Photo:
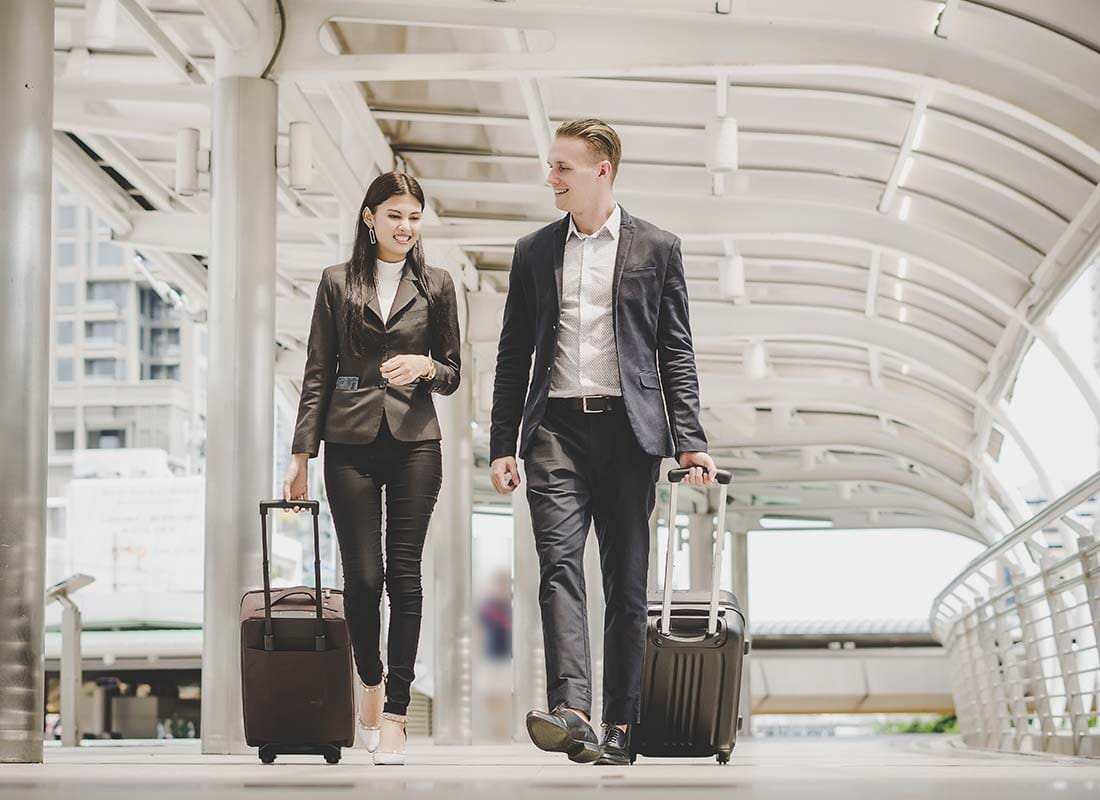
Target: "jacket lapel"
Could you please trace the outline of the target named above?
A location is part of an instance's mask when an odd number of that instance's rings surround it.
[[[562,306],[564,249],[569,229],[569,216],[568,214],[560,221],[554,236],[553,265],[555,275],[557,307],[559,313]]]
[[[416,298],[419,293],[415,282],[407,267],[398,286],[389,320],[385,323],[387,328],[395,321]]]
[[[384,329],[385,326],[385,321],[381,311],[378,299],[377,291],[375,291],[367,305],[368,309],[372,311]]]
[[[620,233],[615,263],[614,267],[612,308],[616,310],[619,294],[619,288],[621,276],[629,257],[630,248],[635,228],[632,219],[625,209],[621,209]]]

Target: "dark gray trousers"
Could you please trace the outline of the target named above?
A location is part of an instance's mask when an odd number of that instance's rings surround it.
[[[661,459],[642,452],[622,408],[594,415],[561,408],[551,398],[545,416],[524,459],[528,497],[540,567],[540,601],[545,650],[548,708],[562,704],[591,714],[590,650],[583,564],[584,545],[593,520],[599,545],[605,600],[603,721],[614,724],[638,722],[647,612],[646,586],[649,551],[649,517],[654,507],[655,490]]]

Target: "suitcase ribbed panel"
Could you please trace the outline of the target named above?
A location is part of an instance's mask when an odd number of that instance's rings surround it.
[[[667,700],[665,715],[668,725],[665,731],[665,745],[674,748],[694,746],[695,734],[695,725],[698,711],[704,658],[698,653],[671,653],[672,662],[671,666],[672,680]]]

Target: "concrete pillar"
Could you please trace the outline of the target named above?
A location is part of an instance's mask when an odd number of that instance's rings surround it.
[[[527,478],[520,460],[521,487],[511,494],[514,532],[513,537],[513,681],[514,693],[512,735],[515,741],[529,742],[525,724],[526,713],[533,709],[546,709],[545,656],[538,597],[539,579],[539,568],[530,513],[525,490]]]
[[[433,707],[433,733],[436,744],[470,744],[472,739],[472,474],[473,461],[471,421],[472,417],[473,355],[470,345],[463,346],[461,385],[452,396],[438,398],[437,407],[442,431],[443,483],[430,534],[435,539],[435,628],[436,636],[434,683],[436,691]]]
[[[733,591],[745,616],[750,640],[752,630],[750,625],[749,596],[748,533],[746,530],[732,529],[731,534],[730,561]],[[747,658],[743,669],[739,712],[743,719],[743,727],[738,737],[751,737],[751,683],[750,654]]]
[[[262,584],[258,502],[273,495],[273,471],[276,196],[275,157],[278,91],[275,82],[258,77],[273,49],[275,29],[273,7],[268,2],[247,3],[259,30],[248,51],[231,51],[225,43],[217,46],[211,150],[211,256],[209,272],[209,332],[203,676],[202,689],[202,748],[204,753],[246,753],[242,720],[238,608],[243,593]]]
[[[0,426],[5,456],[0,461],[0,643],[0,762],[42,762],[44,653],[43,645],[50,318],[50,270],[54,4],[35,0],[0,0],[0,182],[0,310]]]
[[[1091,308],[1093,367],[1100,373],[1100,271],[1093,269],[1091,273],[1090,283],[1091,295]],[[1100,536],[1100,515],[1093,515],[1091,530],[1092,536]],[[1100,430],[1097,435],[1100,436]],[[1097,641],[1100,642],[1100,636]],[[1085,549],[1083,545],[1081,549]]]
[[[709,509],[689,515],[689,530],[690,588],[694,591],[710,591],[712,583],[714,548],[714,522]]]

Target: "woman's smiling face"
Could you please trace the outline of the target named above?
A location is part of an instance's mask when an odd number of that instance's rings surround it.
[[[393,262],[402,261],[418,240],[423,214],[423,208],[415,198],[407,193],[390,197],[379,205],[372,215],[370,209],[364,210],[364,221],[374,227],[377,240],[378,256],[382,261]]]

